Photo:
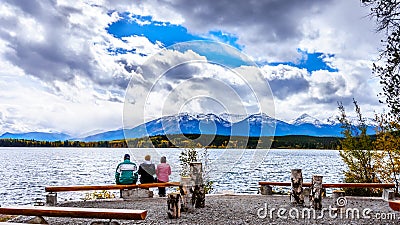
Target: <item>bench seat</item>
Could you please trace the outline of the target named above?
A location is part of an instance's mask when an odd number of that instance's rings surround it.
[[[389,205],[391,209],[396,211],[400,211],[400,201],[398,200],[396,201],[389,201]]]
[[[323,183],[322,186],[324,188],[394,188],[396,184],[392,183]],[[291,186],[291,182],[275,182],[261,181],[260,180],[259,185],[279,186]],[[306,182],[301,185],[304,187],[311,187],[311,183],[306,183]]]
[[[179,186],[181,182],[167,182],[165,183],[154,183],[142,184],[120,185],[95,185],[73,186],[51,186],[45,187],[45,191],[48,192],[58,192],[79,191],[100,190],[114,190],[142,188],[151,188],[160,187]]]
[[[11,215],[41,216],[54,217],[61,217],[84,218],[112,219],[138,220],[144,220],[148,214],[146,210],[116,209],[106,208],[88,208],[66,207],[59,207],[27,206],[9,206],[5,207],[0,207],[0,214]]]
[[[28,223],[18,223],[4,222],[0,222],[0,225],[28,225]]]

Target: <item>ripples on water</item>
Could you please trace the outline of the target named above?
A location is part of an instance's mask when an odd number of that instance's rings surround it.
[[[0,182],[0,205],[25,204],[31,204],[37,200],[45,201],[44,186],[83,185],[90,185],[113,184],[116,165],[121,162],[124,154],[129,152],[132,161],[141,163],[146,154],[151,154],[153,162],[158,163],[161,156],[165,155],[172,169],[171,181],[179,181],[180,166],[179,155],[182,149],[137,149],[85,148],[0,148],[0,160],[3,165],[0,169],[0,173],[3,178]],[[290,182],[290,169],[299,168],[303,171],[304,182],[311,182],[312,174],[320,174],[324,176],[323,181],[327,183],[336,183],[342,181],[345,167],[339,156],[338,150],[287,150],[209,149],[208,175],[214,183],[214,192],[231,191],[238,193],[258,193],[258,181],[275,181]],[[82,199],[87,192],[63,192],[58,194],[58,201]]]

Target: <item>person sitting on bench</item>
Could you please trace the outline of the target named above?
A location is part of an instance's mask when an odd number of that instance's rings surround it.
[[[161,183],[168,182],[169,180],[169,175],[171,175],[171,169],[170,165],[166,163],[166,157],[164,156],[162,156],[160,160],[160,164],[157,165],[156,172],[158,182]],[[166,188],[164,187],[159,187],[159,197],[165,197],[166,195]]]
[[[118,164],[117,168],[116,169],[115,176],[116,184],[136,184],[136,183],[138,179],[137,165],[134,163],[130,161],[130,155],[125,153],[124,157],[124,161]],[[120,193],[121,195],[122,198],[122,189]]]
[[[140,182],[141,184],[150,183],[154,183],[155,179],[154,176],[156,172],[155,165],[149,160],[151,160],[151,156],[150,155],[146,155],[145,157],[145,161],[139,166],[138,174],[140,175]]]

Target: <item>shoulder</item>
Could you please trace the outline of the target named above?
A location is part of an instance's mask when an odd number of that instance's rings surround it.
[[[137,165],[137,164],[131,161],[130,161],[126,163],[129,164]]]

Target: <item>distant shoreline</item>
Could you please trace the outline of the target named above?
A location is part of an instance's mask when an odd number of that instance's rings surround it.
[[[129,140],[97,141],[88,141],[90,142],[69,140],[61,141],[45,141],[21,139],[0,139],[0,147],[56,147],[109,148],[176,148],[193,147],[197,148],[222,149],[230,148],[233,149],[237,148],[242,149],[244,148],[249,149],[331,149],[341,149],[341,145],[340,143],[341,137],[321,137],[301,135],[293,135],[269,137],[234,137],[219,135],[213,136],[207,135],[213,139],[208,139],[207,140],[213,140],[205,146],[201,144],[201,140],[196,139],[201,135],[188,134],[190,135],[185,135],[186,140],[182,140],[182,135],[161,135],[150,137],[127,139]],[[269,143],[264,143],[261,141],[267,141]]]

